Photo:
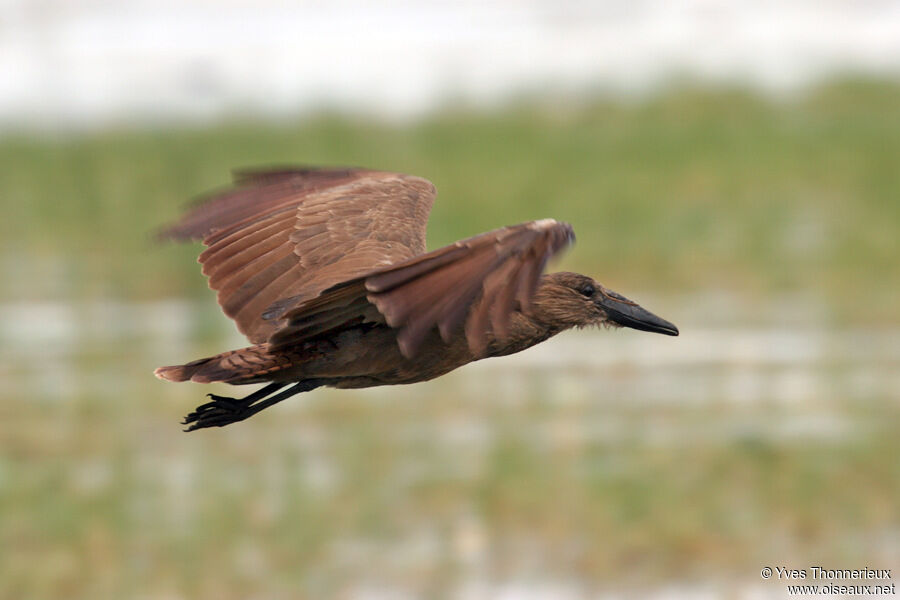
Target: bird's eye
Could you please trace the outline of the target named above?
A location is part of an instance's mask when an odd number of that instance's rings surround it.
[[[592,297],[595,292],[594,286],[590,284],[586,284],[579,290],[583,295],[587,297]]]

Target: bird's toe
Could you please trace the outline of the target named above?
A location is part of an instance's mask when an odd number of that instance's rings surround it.
[[[185,417],[181,424],[190,426],[184,431],[193,431],[199,429],[211,427],[220,427],[245,419],[247,407],[237,399],[208,394],[212,401],[199,406]]]

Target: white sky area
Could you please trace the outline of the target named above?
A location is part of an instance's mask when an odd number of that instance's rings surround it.
[[[339,0],[284,2],[261,0],[0,0],[0,128],[90,127],[146,119],[205,120],[231,114],[291,115],[322,108],[400,118],[424,114],[451,101],[490,106],[520,93],[573,94],[595,92],[630,95],[644,93],[676,78],[746,84],[774,93],[797,90],[835,74],[847,72],[900,77],[900,0],[611,0],[391,1]]]

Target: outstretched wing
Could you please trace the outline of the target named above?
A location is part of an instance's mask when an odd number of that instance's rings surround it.
[[[574,235],[570,225],[547,219],[491,231],[337,285],[283,314],[287,324],[269,339],[272,349],[288,347],[349,324],[365,322],[384,322],[398,330],[397,340],[404,357],[412,357],[430,331],[436,327],[447,342],[464,322],[468,345],[476,356],[482,356],[491,337],[505,338],[511,312],[517,309],[528,311],[540,277],[549,258],[573,242]]]
[[[278,327],[280,314],[292,307],[316,296],[323,290],[350,279],[411,258],[425,252],[425,234],[428,215],[435,196],[435,187],[425,179],[401,174],[354,169],[285,169],[236,173],[234,189],[210,196],[187,213],[179,222],[162,230],[160,236],[175,239],[202,239],[207,248],[198,258],[222,309],[252,343],[265,342]]]

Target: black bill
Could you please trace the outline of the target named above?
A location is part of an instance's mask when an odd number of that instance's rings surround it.
[[[679,330],[675,325],[651,313],[640,306],[617,293],[610,290],[605,290],[600,294],[599,303],[608,315],[608,321],[622,326],[644,331],[653,332],[673,336],[679,336]]]

